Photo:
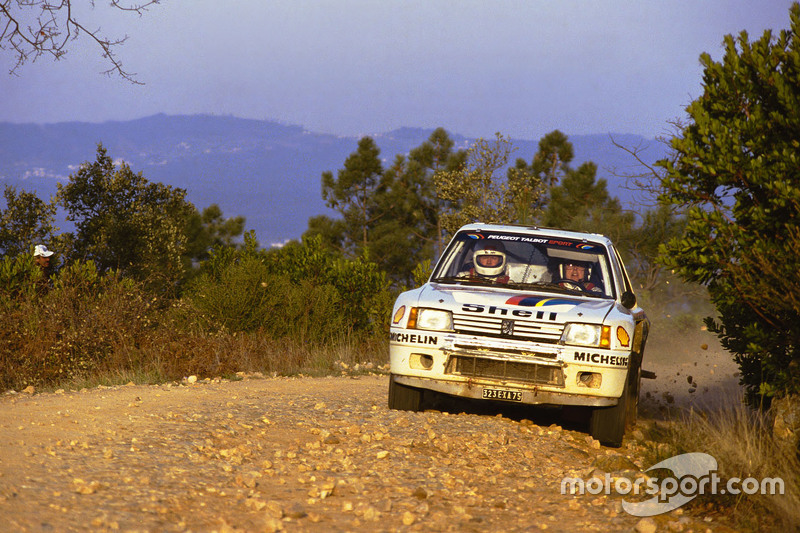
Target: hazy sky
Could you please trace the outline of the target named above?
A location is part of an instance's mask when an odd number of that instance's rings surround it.
[[[432,128],[442,126],[454,133],[487,137],[499,132],[515,138],[536,139],[556,128],[570,135],[613,132],[657,136],[668,132],[667,121],[683,116],[683,108],[702,91],[699,55],[705,51],[719,61],[723,36],[747,30],[753,40],[767,29],[788,29],[790,0],[528,0],[312,1],[224,0],[165,0],[142,17],[111,11],[103,1],[97,2],[90,25],[113,37],[130,36],[117,55],[145,86],[98,74],[107,67],[96,48],[86,40],[76,41],[66,58],[56,63],[46,56],[9,77],[14,58],[0,49],[0,121],[48,123],[76,120],[94,122],[139,118],[157,113],[176,114],[206,113],[275,120],[303,126],[312,131],[350,135],[380,133],[404,126]]]

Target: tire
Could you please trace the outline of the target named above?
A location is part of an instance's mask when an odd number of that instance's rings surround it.
[[[627,401],[626,422],[626,430],[632,429],[636,424],[638,417],[639,396],[641,388],[641,362],[635,363],[635,368],[631,369],[629,377],[629,396]]]
[[[616,406],[593,409],[590,420],[590,434],[603,444],[613,447],[620,447],[626,430],[631,429],[636,423],[638,416],[639,393],[641,385],[641,362],[639,358],[632,357],[633,365],[630,369],[622,394]]]
[[[626,427],[626,420],[628,412],[629,394],[628,380],[627,379],[622,394],[617,405],[608,407],[593,408],[590,420],[590,432],[591,436],[606,446],[615,447],[620,447],[623,439]]]
[[[393,373],[390,377],[388,396],[388,409],[410,411],[421,411],[422,405],[423,391],[419,389],[400,384],[395,381],[396,377]]]

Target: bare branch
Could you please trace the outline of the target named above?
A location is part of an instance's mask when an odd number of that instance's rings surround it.
[[[8,50],[16,56],[16,63],[9,73],[15,75],[24,64],[35,61],[43,55],[50,55],[55,61],[63,58],[68,50],[69,43],[84,36],[100,48],[102,57],[110,63],[110,68],[102,73],[106,75],[117,75],[134,84],[143,84],[135,79],[136,74],[126,71],[115,53],[115,48],[121,45],[128,39],[127,35],[121,38],[112,39],[102,33],[101,27],[91,31],[74,15],[72,0],[0,0],[0,50]],[[124,4],[119,0],[110,0],[110,6],[118,11],[137,13],[140,17],[153,5],[160,4],[162,0],[152,0],[130,5]],[[95,6],[94,1],[90,0],[90,4],[93,10]]]

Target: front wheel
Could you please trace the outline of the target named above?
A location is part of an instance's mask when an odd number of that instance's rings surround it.
[[[639,399],[641,387],[641,362],[637,362],[634,367],[630,370],[628,379],[629,387],[629,398],[627,404],[626,429],[630,429],[636,424],[638,417],[638,413]]]
[[[591,436],[605,445],[612,447],[620,447],[623,439],[626,427],[626,420],[628,412],[629,390],[628,382],[627,380],[621,396],[616,406],[593,408],[590,420],[590,432]]]
[[[388,405],[389,409],[411,411],[420,411],[422,406],[423,391],[419,389],[401,384],[396,382],[396,376],[391,373],[390,378],[388,397]]]
[[[641,361],[635,360],[629,371],[622,394],[616,406],[597,408],[593,409],[590,421],[590,432],[593,437],[608,446],[617,447],[621,446],[625,431],[635,425],[638,415],[639,394],[641,385]]]

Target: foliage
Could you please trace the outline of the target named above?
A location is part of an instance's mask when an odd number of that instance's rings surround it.
[[[441,225],[440,214],[444,207],[444,201],[439,195],[433,177],[439,172],[456,169],[464,163],[466,151],[453,151],[453,142],[443,128],[438,128],[418,147],[410,151],[408,156],[398,155],[393,165],[385,170],[381,183],[379,201],[384,212],[389,214],[375,226],[373,241],[370,252],[372,258],[397,282],[402,284],[411,282],[410,274],[419,263],[435,259],[444,247],[444,233]]]
[[[518,223],[527,224],[533,221],[540,220],[548,203],[550,190],[558,184],[569,171],[569,164],[574,156],[574,149],[567,136],[558,130],[554,130],[540,139],[538,149],[529,165],[523,158],[517,159],[515,166],[508,173],[508,180],[510,184],[518,183],[521,190],[515,193],[515,197],[518,207]]]
[[[634,285],[646,291],[654,291],[662,293],[672,292],[673,296],[668,299],[684,297],[680,292],[675,293],[675,284],[671,287],[665,282],[664,267],[658,260],[660,245],[684,234],[685,219],[680,217],[669,206],[661,205],[653,209],[646,210],[641,214],[642,220],[625,237],[621,242],[627,255],[626,267]]]
[[[338,372],[337,361],[368,363],[372,369],[383,363],[387,339],[384,330],[375,335],[347,335],[337,301],[338,293],[329,285],[317,285],[301,279],[296,287],[290,283],[283,284],[286,299],[274,315],[275,338],[262,328],[249,332],[225,332],[201,315],[189,299],[173,300],[147,291],[143,285],[114,271],[100,272],[92,262],[73,261],[55,275],[49,291],[41,292],[30,289],[40,271],[29,254],[4,258],[0,264],[0,390],[34,387],[81,387],[87,384],[116,384],[134,381],[147,383],[179,379],[193,374],[202,377],[225,376],[241,371],[277,372],[283,374],[302,372],[323,373]],[[234,248],[225,257],[238,257],[244,261],[222,266],[223,259],[218,259],[218,272],[236,279],[224,288],[236,288],[253,277],[247,261],[264,257],[249,234],[249,256],[243,258],[242,249]],[[266,280],[286,278],[276,274],[268,274]],[[28,289],[6,292],[7,286]],[[314,343],[315,336],[325,338]]]
[[[576,169],[568,169],[560,184],[551,188],[549,204],[544,219],[545,225],[580,231],[588,231],[607,235],[616,242],[623,241],[632,230],[634,220],[633,213],[624,213],[618,199],[609,195],[605,179],[596,180],[597,165],[588,161]]]
[[[702,54],[704,94],[688,106],[690,121],[671,142],[676,158],[659,163],[664,168],[662,201],[688,209],[684,236],[673,237],[661,250],[661,259],[685,280],[706,284],[719,317],[708,320],[709,329],[719,336],[724,347],[732,352],[742,371],[741,382],[746,386],[750,403],[767,402],[771,396],[800,392],[800,288],[795,274],[800,268],[800,170],[798,159],[800,149],[800,7],[796,2],[790,10],[791,30],[782,30],[776,39],[769,30],[759,39],[750,43],[747,33],[724,37],[725,53],[721,62],[714,62],[708,54]]]
[[[273,338],[289,337],[323,343],[351,331],[372,332],[381,331],[390,311],[391,300],[385,276],[374,264],[362,258],[351,260],[339,258],[323,247],[321,238],[308,239],[301,244],[291,243],[283,248],[265,252],[255,247],[252,234],[247,234],[244,248],[217,247],[204,274],[195,279],[186,295],[201,314],[228,331],[241,332],[261,331]]]
[[[273,338],[291,337],[300,340],[328,340],[341,330],[341,313],[337,312],[339,306],[335,292],[327,285],[317,287],[306,281],[294,285],[284,276],[270,274],[264,262],[257,257],[247,256],[226,268],[218,279],[213,280],[203,277],[196,280],[195,289],[191,294],[191,300],[203,315],[212,319],[226,331],[235,332],[259,331]]]
[[[514,191],[497,175],[498,171],[505,167],[513,150],[511,142],[498,132],[493,143],[481,138],[467,150],[466,163],[457,169],[439,172],[434,175],[434,180],[441,199],[446,202],[446,206],[440,216],[442,227],[447,234],[452,235],[462,225],[475,222],[494,223],[512,223],[515,218],[515,210],[512,196]]]
[[[386,213],[379,209],[376,200],[376,193],[383,170],[379,156],[381,151],[370,137],[364,137],[359,141],[357,150],[345,160],[343,169],[338,170],[336,179],[329,170],[322,174],[322,194],[327,206],[338,211],[342,215],[344,222],[344,233],[342,241],[342,248],[352,255],[357,255],[360,250],[366,249],[369,243],[369,228]]]
[[[724,507],[737,531],[768,531],[795,530],[800,522],[800,461],[795,450],[774,438],[773,425],[776,414],[772,408],[770,413],[750,409],[739,395],[724,398],[724,404],[712,410],[702,409],[679,413],[674,423],[653,425],[652,433],[659,431],[662,435],[647,435],[646,446],[651,447],[652,464],[671,456],[703,450],[712,451],[718,465],[717,473],[721,487],[733,480],[755,479],[759,480],[780,479],[782,490],[774,495],[765,490],[750,494],[699,494],[694,506],[707,509],[712,505]]]
[[[50,244],[54,239],[54,233],[58,230],[54,225],[56,206],[51,203],[45,203],[34,193],[23,191],[18,193],[14,187],[6,185],[4,192],[6,209],[0,211],[0,253],[6,256],[14,256],[25,253],[29,253],[35,244]]]
[[[243,216],[224,218],[221,210],[217,204],[212,204],[204,209],[201,214],[191,205],[191,211],[186,220],[184,231],[186,235],[186,244],[182,258],[183,271],[188,279],[195,274],[198,266],[209,258],[213,248],[223,246],[235,246],[235,239],[243,234],[245,221]]]
[[[32,253],[14,256],[5,254],[0,262],[0,309],[6,309],[14,306],[20,300],[28,300],[36,295],[39,279],[42,275],[41,269],[36,265]]]
[[[44,293],[33,291],[18,292],[14,300],[4,299],[1,307],[0,338],[0,388],[18,388],[30,385],[45,385],[74,379],[94,373],[108,367],[119,354],[120,346],[130,346],[142,342],[151,326],[152,301],[133,280],[120,278],[115,272],[102,276],[91,262],[74,262],[59,272],[51,289]],[[19,256],[16,261],[21,270],[28,273],[27,285],[40,273],[27,256]],[[5,258],[2,266],[5,273],[9,259]]]
[[[427,282],[431,275],[433,270],[433,265],[430,260],[426,260],[421,263],[417,265],[414,269],[412,273],[413,275],[414,287],[418,287],[422,285]]]
[[[343,319],[344,331],[359,331],[374,333],[383,331],[387,324],[395,295],[389,290],[389,283],[384,272],[365,255],[352,260],[347,259],[332,253],[324,247],[320,238],[309,238],[300,243],[295,243],[267,252],[266,258],[272,272],[286,276],[293,284],[310,283],[314,286],[328,285],[333,288],[341,304],[339,311]]]
[[[76,233],[71,239],[71,249],[67,251],[67,259],[93,259],[100,271],[118,269],[125,275],[147,282],[160,290],[171,288],[183,272],[181,258],[186,246],[185,223],[193,208],[185,199],[185,191],[162,184],[148,182],[141,173],[135,174],[125,162],[117,170],[103,145],[98,145],[96,162],[84,163],[76,174],[71,175],[67,185],[58,184],[57,200],[67,210],[67,219],[75,223]]]
[[[441,171],[453,170],[464,163],[466,152],[453,150],[453,142],[443,128],[437,128],[428,139],[405,155],[398,155],[391,166],[383,170],[379,157],[379,151],[370,138],[360,140],[358,150],[349,156],[334,180],[332,172],[323,173],[323,198],[343,215],[341,219],[332,219],[324,215],[311,218],[305,237],[320,235],[327,248],[344,253],[349,257],[356,257],[368,249],[370,257],[398,284],[410,282],[410,274],[417,263],[435,258],[443,247],[444,234],[440,221],[440,214],[446,202],[440,197],[432,176]]]

